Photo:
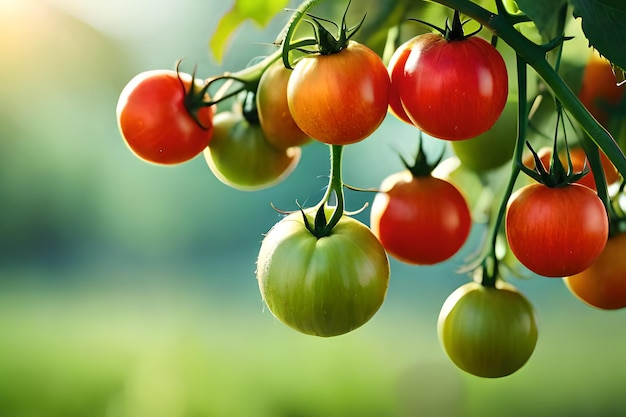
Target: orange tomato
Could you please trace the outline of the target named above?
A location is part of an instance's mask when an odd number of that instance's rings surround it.
[[[591,56],[584,70],[581,86],[578,96],[581,102],[598,121],[605,126],[610,119],[610,108],[617,105],[623,97],[626,87],[617,85],[617,80],[609,61],[594,52]]]
[[[601,254],[589,268],[580,273],[564,278],[564,282],[568,289],[579,299],[589,305],[600,309],[609,310],[618,309],[626,307],[626,258],[624,254],[626,250],[626,233],[621,233],[610,238]]]

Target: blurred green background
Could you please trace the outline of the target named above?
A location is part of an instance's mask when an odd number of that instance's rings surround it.
[[[301,335],[278,323],[262,304],[254,276],[254,264],[262,236],[280,217],[269,205],[294,210],[296,200],[314,205],[320,197],[328,174],[327,149],[321,145],[308,145],[294,174],[274,189],[249,193],[232,190],[213,177],[201,157],[177,167],[161,167],[141,162],[128,151],[117,130],[114,111],[119,92],[135,73],[156,68],[171,68],[180,57],[188,71],[197,63],[201,77],[242,68],[253,58],[267,54],[278,29],[290,18],[283,13],[265,30],[246,24],[235,36],[222,64],[212,61],[206,46],[219,18],[229,9],[230,2],[211,0],[150,1],[146,0],[0,0],[0,331],[0,417],[240,417],[425,416],[594,416],[623,414],[626,379],[626,312],[598,312],[573,299],[559,280],[538,277],[514,282],[534,303],[540,320],[540,339],[531,361],[512,377],[487,381],[460,372],[448,361],[436,338],[436,318],[446,296],[468,278],[455,272],[480,239],[479,227],[460,255],[436,267],[412,267],[393,261],[388,298],[379,313],[363,328],[331,340]],[[358,187],[377,187],[383,177],[401,168],[396,150],[414,151],[415,131],[390,117],[372,137],[345,150],[345,182]],[[357,209],[372,198],[371,194],[349,192],[348,209]],[[437,152],[442,145],[432,141],[426,145]],[[367,222],[367,208],[358,218]]]

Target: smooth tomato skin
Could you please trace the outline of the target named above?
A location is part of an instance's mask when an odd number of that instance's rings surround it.
[[[413,177],[409,171],[402,171],[386,178],[382,183],[380,188],[382,192],[376,193],[370,213],[370,224],[373,232],[379,239],[390,255],[406,263],[424,265],[439,263],[453,256],[462,246],[468,238],[471,227],[471,216],[469,207],[463,195],[450,182],[430,176],[420,177]]]
[[[616,77],[612,70],[610,62],[595,52],[590,57],[584,71],[580,89],[578,96],[581,102],[589,111],[602,125],[606,126],[610,118],[610,112],[606,109],[616,106],[622,98],[626,89],[624,86],[618,86]]]
[[[292,71],[286,68],[280,60],[274,63],[264,72],[259,81],[256,97],[256,102],[260,123],[268,141],[276,147],[285,149],[295,146],[301,146],[311,141],[311,138],[304,133],[297,125],[293,119],[288,107],[287,96],[287,87]]]
[[[385,298],[388,285],[390,270],[387,256],[381,244],[365,225],[354,219],[344,215],[329,236],[318,238],[311,234],[304,225],[302,213],[297,212],[289,215],[277,223],[263,239],[257,261],[257,279],[263,299],[273,315],[286,325],[302,333],[324,337],[337,336],[351,331],[365,324],[380,308]],[[315,211],[311,209],[304,211],[312,224]],[[327,219],[332,214],[327,210]]]
[[[400,93],[398,84],[404,70],[404,66],[409,55],[410,54],[412,45],[416,42],[416,38],[412,38],[405,42],[396,49],[392,55],[387,66],[390,78],[389,105],[389,112],[391,113],[400,120],[413,126],[413,123],[405,111],[400,98]]]
[[[487,287],[475,282],[470,282],[456,289],[444,302],[438,318],[438,333],[440,341],[450,359],[461,369],[476,376],[488,378],[497,378],[509,375],[520,369],[527,361],[533,353],[538,336],[536,313],[528,300],[512,286],[507,284],[496,287]]]
[[[214,107],[205,107],[200,109],[197,116],[203,127],[198,124],[187,111],[184,104],[185,95],[178,77],[183,81],[186,92],[190,89],[192,79],[191,75],[170,70],[153,70],[138,74],[125,86],[120,95],[116,108],[118,126],[127,145],[134,154],[143,160],[157,164],[171,165],[185,162],[200,154],[212,139]],[[201,83],[198,79],[195,86],[200,87]]]
[[[512,159],[516,143],[517,135],[517,100],[508,100],[500,116],[493,126],[487,131],[473,138],[451,142],[451,146],[455,154],[464,166],[478,172],[483,172],[501,167]]]
[[[351,40],[347,46],[339,52],[328,55],[317,55],[301,59],[295,66],[288,83],[287,93],[289,110],[300,129],[312,138],[328,144],[345,145],[361,141],[370,135],[379,127],[387,113],[389,94],[389,77],[387,70],[380,57],[368,47]]]
[[[508,81],[506,65],[500,53],[487,41],[475,36],[463,40],[449,41],[437,34],[424,34],[418,36],[412,44],[410,53],[406,60],[401,76],[391,81],[397,86],[404,109],[414,125],[424,132],[437,138],[448,140],[461,140],[473,138],[489,130],[500,116],[508,97]]]
[[[571,293],[586,304],[599,309],[610,310],[626,308],[626,232],[608,238],[606,246],[600,255],[590,267],[575,275],[564,278],[564,283]]]
[[[210,169],[221,182],[233,188],[246,191],[254,191],[274,186],[286,178],[296,168],[301,156],[301,149],[297,147],[282,149],[276,148],[268,142],[260,125],[252,124],[245,120],[240,111],[226,111],[216,114],[214,121],[214,134],[210,144],[204,151],[204,157]]]
[[[608,219],[603,204],[596,194],[590,188],[577,184],[571,184],[563,187],[551,188],[539,183],[534,183],[521,188],[512,195],[507,207],[505,226],[509,247],[517,259],[530,270],[541,276],[550,277],[563,277],[581,272],[590,266],[604,249],[608,236]]]

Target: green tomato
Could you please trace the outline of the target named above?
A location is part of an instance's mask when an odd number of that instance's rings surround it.
[[[438,333],[441,342],[450,359],[461,369],[476,376],[494,378],[510,375],[522,367],[530,357],[535,347],[538,335],[535,311],[529,301],[511,285],[501,284],[497,287],[486,287],[474,281],[457,288],[444,302],[438,320]]]
[[[285,149],[279,149],[268,142],[260,125],[251,123],[246,120],[241,112],[236,110],[226,111],[217,114],[214,119],[213,129],[213,137],[210,144],[204,151],[204,157],[209,167],[216,177],[225,184],[237,189],[251,191],[270,187],[282,181],[294,170],[300,159],[301,151],[300,147],[292,147]]]
[[[486,132],[474,138],[460,141],[455,141],[451,143],[452,149],[463,165],[470,169],[477,171],[485,171],[497,168],[503,165],[512,159],[513,153],[515,148],[517,133],[517,100],[508,100],[501,115],[492,128]]]
[[[328,236],[317,238],[306,228],[302,212],[294,212],[278,222],[268,233],[263,240],[257,262],[257,274],[258,284],[264,301],[275,317],[285,324],[302,333],[326,337],[340,335],[351,331],[365,324],[380,308],[385,298],[388,285],[390,270],[387,256],[381,244],[366,225],[344,214]],[[305,211],[309,224],[313,224],[316,210],[310,209]]]

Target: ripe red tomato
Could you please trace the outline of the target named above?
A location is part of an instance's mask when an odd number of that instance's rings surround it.
[[[274,316],[282,322],[296,330],[306,334],[328,337],[347,333],[365,324],[379,309],[385,299],[390,272],[388,258],[381,244],[366,226],[353,218],[344,215],[328,236],[318,238],[306,228],[301,211],[289,215],[272,227],[263,240],[257,262],[257,279],[263,299]],[[304,210],[309,223],[313,224],[317,209]],[[329,219],[332,213],[327,210],[326,214]]]
[[[535,311],[529,301],[511,285],[500,283],[495,287],[485,287],[473,281],[458,288],[444,302],[438,318],[438,334],[445,351],[453,362],[463,370],[477,376],[491,378],[503,377],[514,373],[524,365],[533,353],[538,336],[538,331]]]
[[[450,183],[444,180],[430,176],[415,177],[407,170],[389,176],[382,183],[380,188],[382,192],[376,194],[372,205],[370,223],[372,229],[390,255],[404,262],[414,264],[434,264],[448,259],[460,249],[467,239],[471,228],[471,214],[467,203],[462,194]]]
[[[345,145],[363,140],[376,130],[383,120],[387,112],[389,93],[389,76],[385,66],[379,56],[366,46],[350,40],[348,45],[339,52],[327,55],[317,55],[304,58],[297,62],[289,80],[287,92],[289,110],[300,129],[312,138],[328,144]]]
[[[622,233],[609,238],[605,248],[600,255],[590,267],[579,273],[565,278],[564,281],[567,287],[576,297],[589,305],[600,309],[609,310],[626,308],[626,233]]]
[[[185,97],[191,86],[192,79],[191,75],[170,70],[156,70],[140,73],[129,82],[122,91],[117,104],[117,120],[122,136],[132,152],[142,159],[157,164],[175,164],[187,161],[195,157],[205,149],[212,138],[214,107],[203,107],[197,112],[197,117],[202,126],[192,117],[185,106]],[[201,81],[196,79],[195,88],[201,88]]]
[[[489,130],[499,117],[507,100],[508,92],[508,80],[505,62],[499,52],[487,41],[475,36],[460,40],[447,41],[443,36],[429,33],[417,36],[412,42],[405,43],[404,48],[411,48],[402,68],[391,68],[391,78],[392,90],[398,91],[404,110],[414,125],[429,135],[446,140],[457,140],[473,138]],[[398,59],[396,66],[402,66],[403,59]]]
[[[617,80],[614,74],[609,61],[594,52],[591,56],[586,66],[584,71],[580,90],[578,95],[581,102],[589,111],[601,124],[606,126],[611,117],[610,109],[618,104],[624,95],[626,87],[617,85]]]
[[[287,96],[287,87],[292,71],[286,68],[280,60],[270,66],[262,75],[258,87],[256,97],[256,102],[260,124],[268,141],[276,147],[284,149],[305,144],[311,140],[296,124],[292,117],[288,107]]]
[[[531,271],[546,277],[563,277],[581,272],[590,266],[604,249],[608,236],[608,220],[604,205],[593,190],[578,184],[573,184],[552,188],[536,183],[521,188],[511,198],[508,204],[506,216],[506,233],[510,249],[518,260]]]

